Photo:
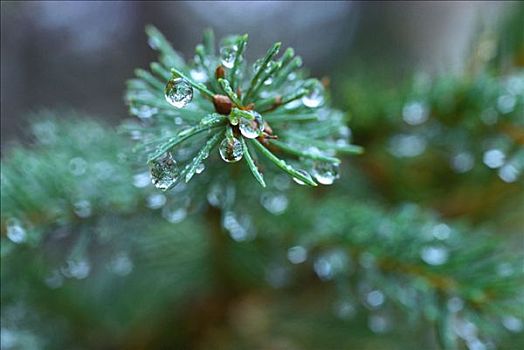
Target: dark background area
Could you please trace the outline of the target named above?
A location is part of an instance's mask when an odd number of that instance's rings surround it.
[[[279,40],[286,46],[293,46],[316,75],[329,75],[334,82],[347,78],[352,65],[362,62],[379,70],[384,69],[381,63],[388,61],[388,70],[400,79],[415,68],[430,70],[459,70],[470,38],[474,33],[480,18],[494,20],[510,3],[494,2],[275,2],[99,2],[94,1],[56,2],[18,2],[2,1],[1,6],[1,125],[2,149],[22,133],[31,112],[44,108],[74,108],[114,122],[128,115],[122,100],[125,81],[131,76],[134,67],[145,67],[153,58],[154,53],[145,43],[144,25],[151,23],[160,28],[187,59],[191,58],[194,47],[199,41],[204,27],[214,27],[218,37],[229,33],[246,32],[250,35],[248,59],[261,55],[272,42]]]

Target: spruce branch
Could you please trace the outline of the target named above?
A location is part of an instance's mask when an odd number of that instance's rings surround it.
[[[260,184],[264,183],[260,168],[255,166],[253,160],[256,154],[247,154],[248,148],[245,139],[256,139],[253,150],[262,154],[279,169],[302,182],[312,185],[317,185],[312,177],[304,175],[310,172],[320,177],[329,176],[339,177],[329,170],[331,164],[340,164],[337,153],[358,154],[359,150],[355,145],[350,151],[349,140],[341,140],[340,131],[346,128],[344,118],[337,118],[338,112],[329,107],[324,88],[317,79],[308,79],[303,71],[298,71],[302,63],[291,48],[286,49],[280,59],[276,58],[282,43],[275,43],[260,60],[255,63],[252,70],[247,67],[244,56],[248,35],[226,37],[222,40],[217,55],[214,45],[214,37],[211,31],[205,31],[203,43],[195,48],[195,61],[185,65],[164,37],[154,27],[148,27],[147,32],[155,47],[161,52],[160,63],[151,63],[151,73],[141,69],[136,71],[136,78],[129,82],[126,97],[131,113],[142,119],[144,115],[149,116],[140,131],[149,137],[137,141],[144,144],[134,149],[138,152],[150,152],[147,156],[149,165],[156,169],[164,169],[165,173],[156,173],[156,177],[181,176],[186,165],[182,164],[181,171],[177,169],[181,160],[177,158],[177,151],[186,148],[195,152],[192,159],[181,161],[200,165],[199,152],[204,152],[200,145],[215,144],[215,139],[210,143],[200,140],[213,138],[222,131],[228,136],[219,144],[219,153],[225,162],[234,163],[246,156],[247,166]],[[322,146],[311,152],[307,143],[275,141],[286,134],[293,135],[306,140],[313,140]],[[297,170],[283,160],[279,159],[269,150],[269,146],[295,159],[302,171]],[[204,125],[198,118],[205,118],[212,112],[223,117]],[[161,166],[154,165],[166,156],[167,151],[174,160]],[[172,178],[172,185],[161,188],[167,190],[179,183],[178,178]],[[333,180],[319,180],[323,184],[330,184]],[[212,129],[213,133],[205,135],[205,131]],[[339,144],[329,141],[338,138]],[[185,180],[190,180],[192,176],[190,172]],[[167,62],[178,63],[168,67]],[[207,168],[216,172],[218,167]],[[193,89],[198,93],[193,96]],[[173,117],[178,123],[173,124]]]

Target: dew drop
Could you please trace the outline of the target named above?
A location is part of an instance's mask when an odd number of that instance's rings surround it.
[[[373,290],[366,295],[366,303],[369,307],[373,308],[377,308],[381,306],[384,302],[385,301],[385,297],[383,293],[379,290]]]
[[[458,173],[463,173],[467,172],[473,168],[474,164],[474,158],[472,154],[468,152],[460,152],[452,157],[451,162],[451,168]]]
[[[513,316],[504,316],[502,320],[502,324],[503,324],[505,328],[512,332],[517,333],[522,332],[524,328],[524,324],[523,321]]]
[[[220,50],[220,56],[222,65],[227,68],[233,68],[235,59],[238,48],[236,45],[230,45],[228,46],[223,46]]]
[[[150,165],[151,181],[155,187],[162,190],[166,190],[174,184],[178,179],[180,175],[180,171],[174,159],[170,153],[166,153],[163,157],[156,160]]]
[[[208,78],[208,76],[206,72],[203,68],[195,68],[190,71],[191,78],[195,81],[201,83],[206,82]]]
[[[506,164],[500,168],[498,174],[501,179],[505,182],[510,183],[514,182],[518,179],[520,174],[520,170],[514,165],[510,163],[511,164]]]
[[[340,165],[326,162],[316,162],[313,167],[312,172],[315,179],[321,184],[325,185],[329,185],[333,184],[335,180],[339,177],[338,169]]]
[[[133,185],[137,188],[142,188],[147,187],[150,183],[150,176],[148,172],[144,172],[136,174],[133,177]]]
[[[264,192],[261,197],[261,203],[264,208],[269,212],[275,215],[279,215],[285,212],[288,206],[288,198],[283,194],[273,194],[268,192]]]
[[[205,166],[204,163],[199,163],[201,164],[198,164],[195,170],[196,174],[200,174],[205,170]]]
[[[447,262],[449,255],[449,251],[444,247],[430,246],[422,249],[420,255],[423,261],[430,265],[434,265],[436,266],[444,264]]]
[[[66,266],[62,267],[61,271],[64,276],[68,278],[82,279],[86,278],[89,274],[91,269],[91,266],[87,260],[80,259],[82,260],[71,260],[67,261]]]
[[[154,107],[151,107],[144,105],[141,106],[131,106],[130,108],[130,112],[133,116],[134,115],[143,120],[147,120],[149,119],[158,112],[158,108]]]
[[[302,169],[298,170],[298,173],[302,174],[303,176],[308,178],[312,180],[311,175],[309,173]],[[295,182],[300,185],[306,185],[306,183],[300,179],[293,177],[294,182]]]
[[[110,261],[109,268],[113,273],[119,276],[125,276],[132,272],[134,265],[132,261],[126,253],[119,253]]]
[[[319,107],[324,101],[324,88],[322,84],[318,81],[315,81],[314,85],[312,87],[311,86],[308,94],[302,97],[302,102],[306,107],[313,108]]]
[[[233,137],[234,138],[225,138],[221,143],[219,147],[219,152],[222,159],[226,162],[231,163],[238,162],[243,156],[243,150],[241,142],[237,139]]]
[[[258,137],[262,133],[264,129],[264,122],[262,116],[258,112],[252,111],[250,112],[254,118],[253,120],[249,120],[246,118],[241,118],[239,122],[239,127],[241,134],[245,137],[250,139],[254,139]]]
[[[74,204],[74,211],[77,216],[81,218],[88,218],[92,213],[92,209],[90,201],[86,200],[80,200],[75,203]]]
[[[490,168],[497,168],[501,167],[504,163],[505,159],[505,155],[501,150],[497,149],[493,149],[486,151],[483,156],[483,163]]]
[[[166,196],[160,193],[153,193],[147,197],[147,206],[152,209],[158,209],[162,207],[166,202]]]
[[[182,108],[186,106],[192,100],[193,96],[193,89],[189,82],[182,78],[173,78],[168,81],[165,88],[165,98],[168,103],[177,108]]]
[[[17,244],[23,243],[26,239],[27,238],[26,231],[21,225],[21,223],[16,219],[10,219],[7,224],[7,232],[6,234],[8,239]]]
[[[290,248],[289,248],[287,252],[287,257],[289,261],[293,264],[299,264],[305,262],[307,259],[308,253],[305,247],[301,246],[294,246]]]
[[[403,119],[407,124],[412,125],[418,125],[424,123],[428,119],[429,115],[429,111],[427,106],[425,103],[418,101],[410,102],[403,107],[402,114]]]

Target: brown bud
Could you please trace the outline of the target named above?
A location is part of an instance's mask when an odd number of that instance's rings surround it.
[[[326,88],[328,88],[330,85],[331,81],[329,77],[328,76],[324,76],[321,80],[321,84]]]
[[[215,71],[216,80],[217,79],[226,77],[225,76],[225,70],[223,66],[222,65],[218,65]]]
[[[232,107],[232,103],[228,96],[222,95],[217,94],[213,96],[213,103],[217,112],[224,115],[229,115],[231,111]]]

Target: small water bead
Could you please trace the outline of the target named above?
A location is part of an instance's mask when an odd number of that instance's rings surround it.
[[[339,165],[335,163],[323,162],[315,162],[312,170],[312,174],[315,179],[321,184],[325,185],[329,185],[333,184],[335,180],[339,177]]]
[[[67,278],[84,279],[90,274],[91,266],[87,260],[81,259],[79,260],[71,260],[67,261],[66,266],[62,267],[61,270],[62,274]]]
[[[92,207],[90,201],[86,200],[80,200],[75,203],[74,204],[74,211],[77,216],[81,218],[87,218],[91,216],[92,212]]]
[[[385,297],[383,293],[379,290],[373,290],[366,295],[366,299],[365,300],[367,305],[371,308],[377,308],[381,306],[384,302],[385,301]]]
[[[505,160],[505,155],[501,150],[497,149],[493,149],[486,151],[483,156],[483,161],[486,166],[493,169],[501,167],[504,164]]]
[[[223,227],[228,231],[230,235],[234,240],[239,242],[248,240],[254,237],[254,233],[252,229],[251,218],[246,215],[238,216],[233,212],[229,211],[224,214],[223,221]]]
[[[507,95],[503,95],[498,98],[497,101],[497,107],[500,112],[504,114],[507,114],[513,111],[515,108],[517,101],[516,97],[512,95],[508,94]]]
[[[162,158],[156,160],[150,165],[151,181],[155,187],[161,190],[166,190],[174,184],[178,179],[180,175],[180,171],[174,159],[170,153],[166,153]]]
[[[375,333],[384,333],[389,331],[391,327],[391,323],[389,319],[385,316],[381,315],[371,315],[368,320],[368,325],[371,331]]]
[[[254,139],[258,137],[263,132],[264,128],[264,122],[262,117],[259,113],[255,111],[250,112],[254,118],[253,120],[249,120],[245,118],[240,118],[239,127],[241,134],[245,137],[250,139]]]
[[[20,221],[17,219],[10,219],[7,223],[7,232],[6,234],[8,239],[17,244],[23,243],[26,240],[27,236],[26,231],[21,225]]]
[[[241,142],[237,139],[233,137],[234,138],[228,138],[226,137],[221,143],[219,147],[219,152],[221,157],[225,162],[232,163],[237,162],[242,159],[243,155],[243,150]]]
[[[444,264],[448,261],[449,255],[448,249],[442,246],[427,246],[429,247],[424,247],[421,251],[420,255],[423,261],[430,265],[438,266]]]
[[[280,193],[274,194],[268,192],[264,192],[261,197],[261,203],[264,208],[269,212],[275,215],[279,215],[285,212],[287,208],[289,203],[288,199],[285,195]]]
[[[126,253],[119,253],[110,261],[109,268],[113,273],[119,276],[125,276],[131,273],[134,267],[134,265],[132,261]]]
[[[199,83],[203,83],[207,81],[208,77],[208,76],[206,72],[203,68],[199,67],[198,68],[192,69],[190,72],[191,78],[195,81]]]
[[[287,257],[289,261],[293,264],[299,264],[305,262],[307,259],[308,253],[306,248],[302,246],[294,246],[290,248],[289,248],[287,252]]]
[[[221,62],[224,67],[229,69],[233,67],[236,55],[238,48],[236,45],[227,45],[229,46],[225,46],[221,47],[220,52],[220,56]]]
[[[133,116],[134,115],[143,120],[147,120],[149,119],[158,112],[158,108],[143,105],[141,106],[131,106],[130,108],[130,112]]]
[[[427,142],[425,138],[419,135],[399,134],[392,137],[389,142],[389,150],[395,157],[402,158],[414,157],[420,155],[426,150]]]
[[[516,182],[520,175],[520,170],[514,165],[510,163],[511,164],[506,164],[499,169],[498,173],[499,177],[505,182],[510,183]]]
[[[314,85],[310,88],[308,94],[302,97],[302,102],[306,107],[313,108],[319,107],[324,101],[324,88],[320,81],[315,81]]]
[[[305,177],[311,179],[312,181],[311,175],[306,171],[302,169],[298,170],[298,174],[299,173]],[[293,181],[300,185],[306,185],[306,183],[300,179],[293,177]]]
[[[204,163],[200,163],[200,165],[199,163],[195,170],[196,174],[201,174],[205,169],[205,165]]]
[[[522,320],[513,316],[506,316],[502,318],[502,323],[505,328],[512,332],[517,333],[522,332],[524,329],[524,324]]]
[[[182,108],[186,106],[192,100],[193,96],[193,89],[190,83],[186,80],[182,78],[174,78],[169,80],[165,88],[165,98],[168,103],[177,108]]]
[[[133,185],[137,188],[142,188],[147,187],[150,183],[150,177],[149,172],[144,172],[136,174],[133,177]]]
[[[152,209],[158,209],[165,205],[167,199],[166,196],[160,193],[153,193],[147,197],[147,206]]]
[[[80,176],[84,174],[86,172],[87,168],[87,163],[83,158],[79,157],[75,157],[70,160],[69,165],[69,169],[72,174],[76,176]]]
[[[474,158],[472,154],[468,152],[460,152],[452,157],[451,162],[451,168],[458,173],[463,173],[467,172],[473,168],[474,164]]]
[[[418,101],[413,101],[408,103],[403,107],[402,114],[403,119],[407,124],[412,125],[418,125],[423,123],[428,120],[429,115],[429,111],[428,107],[424,102]]]

